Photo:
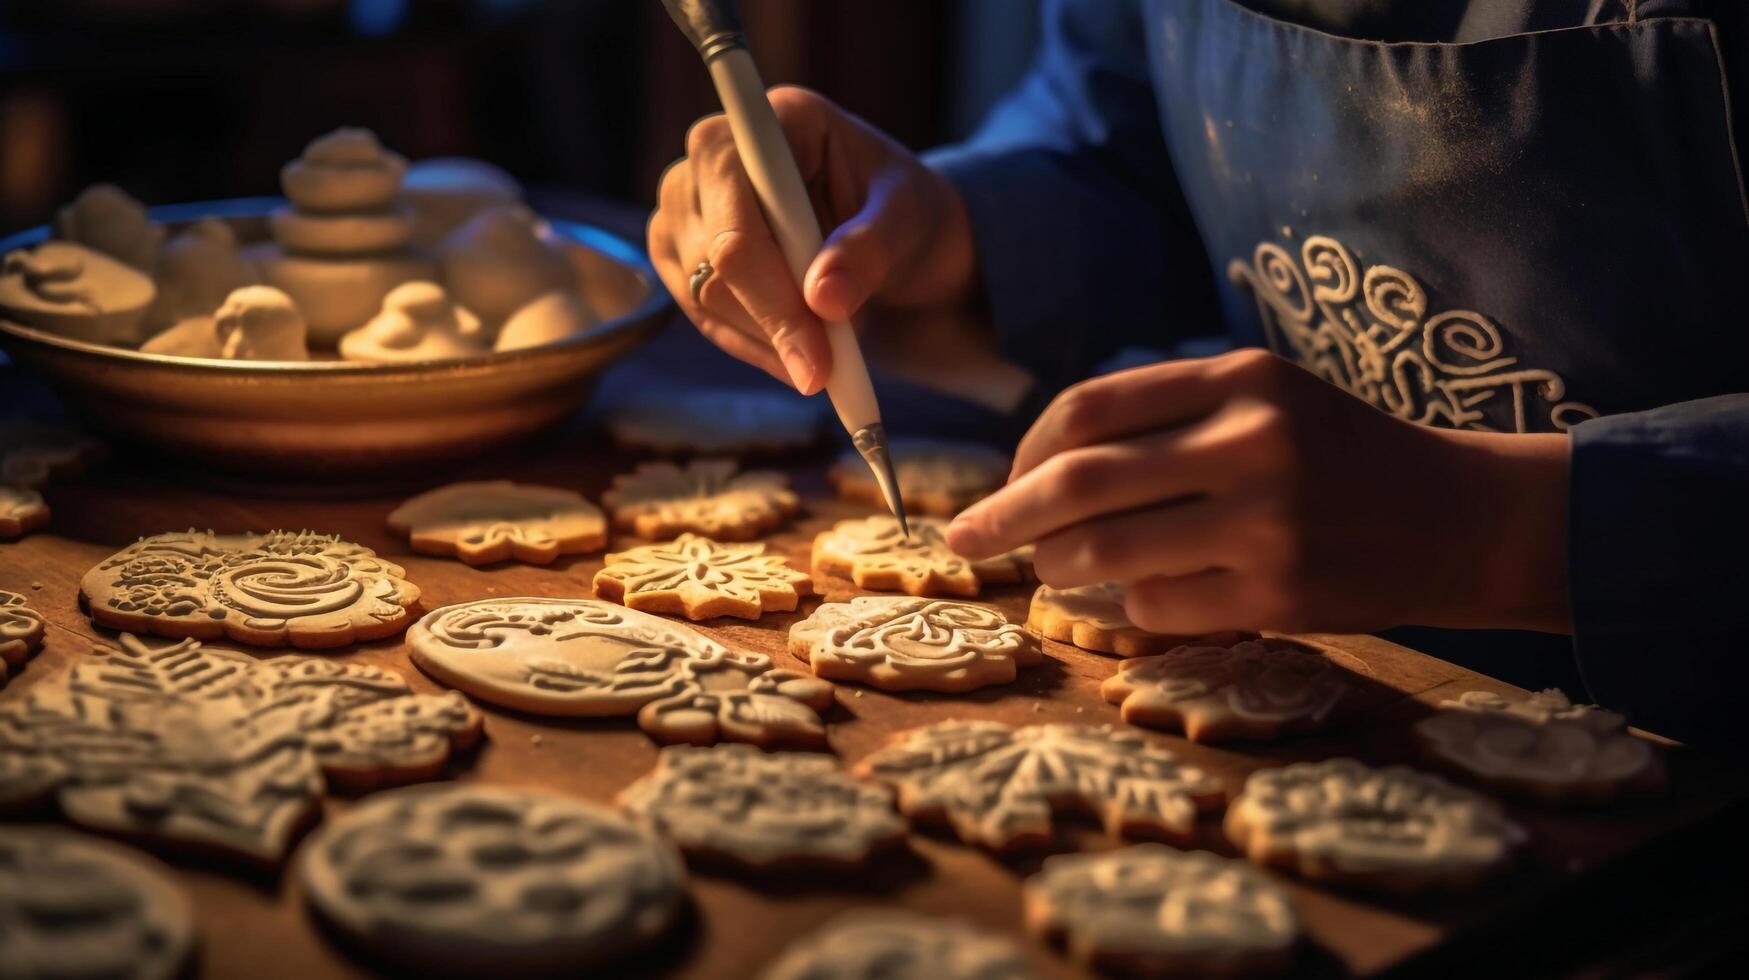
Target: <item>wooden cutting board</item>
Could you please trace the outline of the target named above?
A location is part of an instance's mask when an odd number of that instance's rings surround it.
[[[337,500],[287,498],[244,489],[222,490],[120,462],[99,475],[47,491],[55,513],[50,528],[0,548],[0,588],[22,593],[52,624],[45,649],[0,696],[8,699],[49,680],[87,652],[98,634],[76,607],[78,582],[88,568],[139,536],[195,526],[224,531],[308,528],[343,535],[403,564],[423,591],[425,608],[490,596],[587,596],[600,557],[565,558],[543,569],[511,563],[480,570],[453,561],[412,555],[382,524],[400,495]],[[1512,808],[1535,840],[1521,866],[1479,895],[1411,904],[1336,893],[1286,880],[1312,942],[1303,965],[1316,974],[1372,976],[1409,964],[1423,969],[1493,931],[1528,924],[1585,890],[1632,887],[1605,873],[1612,863],[1673,839],[1744,798],[1744,781],[1711,761],[1679,752],[1675,792],[1666,800],[1587,813]],[[867,905],[897,906],[961,918],[1020,940],[1041,977],[1078,976],[1058,955],[1021,934],[1021,882],[1040,865],[1039,853],[999,859],[941,836],[914,835],[911,854],[851,880],[751,885],[722,874],[694,874],[695,919],[676,942],[627,966],[623,974],[708,978],[752,976],[789,942],[842,910]],[[1375,764],[1409,760],[1406,726],[1438,701],[1470,689],[1511,691],[1510,686],[1376,638],[1361,636],[1309,636],[1363,683],[1340,732],[1270,746],[1204,747],[1162,734],[1161,740],[1237,788],[1257,767],[1347,754]],[[1097,693],[1117,660],[1047,641],[1047,662],[1008,687],[984,689],[967,696],[891,695],[844,684],[830,718],[834,750],[852,762],[904,728],[952,718],[984,718],[1013,723],[1118,723],[1117,711]],[[207,977],[355,977],[372,973],[313,926],[294,880],[249,878],[215,866],[184,866],[177,871],[198,906],[204,948],[197,975]],[[488,742],[453,768],[456,779],[543,787],[605,802],[652,767],[658,748],[628,720],[550,720],[485,706]],[[593,499],[629,460],[602,451],[598,442],[571,437],[535,447],[507,465],[482,465],[455,478],[504,477],[581,489]],[[822,479],[824,457],[791,467],[807,513],[769,542],[804,568],[813,535],[834,520],[869,511],[831,499]],[[814,597],[798,611],[753,622],[716,620],[700,628],[729,645],[770,653],[780,665],[801,667],[784,649],[788,626],[822,600]],[[421,692],[441,689],[408,662],[405,644],[397,638],[335,653],[334,657],[395,667]],[[1024,621],[1031,587],[1006,587],[983,597],[1014,620]],[[1092,825],[1074,824],[1063,846],[1090,849],[1110,846]],[[841,600],[860,593],[848,581],[818,580],[824,599]],[[1202,846],[1232,855],[1212,817],[1202,827]],[[337,798],[327,803],[331,815],[351,804]]]

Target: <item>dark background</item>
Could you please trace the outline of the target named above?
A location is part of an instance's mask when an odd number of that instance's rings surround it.
[[[411,158],[456,154],[492,159],[534,187],[561,188],[648,207],[663,165],[680,154],[687,123],[716,107],[703,68],[655,0],[30,0],[0,3],[0,232],[40,223],[81,188],[96,181],[114,181],[149,204],[278,192],[277,171],[312,138],[341,124],[371,127],[391,147]],[[751,45],[768,81],[809,84],[918,149],[962,136],[1025,68],[1036,39],[1036,0],[741,0]]]

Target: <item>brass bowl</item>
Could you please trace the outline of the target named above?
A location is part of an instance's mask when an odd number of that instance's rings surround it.
[[[125,446],[143,446],[210,468],[258,476],[294,476],[308,480],[402,476],[503,446],[561,421],[584,405],[602,368],[648,338],[673,309],[642,249],[596,227],[548,219],[579,271],[585,297],[604,319],[586,331],[545,346],[470,357],[389,364],[366,364],[332,360],[301,362],[232,361],[152,354],[74,340],[0,319],[0,344],[15,361],[51,382],[70,411]],[[264,215],[283,202],[275,198],[249,198],[154,208],[153,218],[173,228],[207,215],[229,220],[244,242],[265,237]],[[48,228],[40,227],[0,239],[0,253],[49,238]]]

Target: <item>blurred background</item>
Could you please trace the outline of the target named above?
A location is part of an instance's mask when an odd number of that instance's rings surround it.
[[[0,232],[40,223],[78,190],[95,181],[115,182],[148,204],[278,192],[277,172],[309,139],[342,124],[372,127],[387,145],[411,158],[453,154],[482,157],[505,167],[533,188],[649,208],[662,167],[681,153],[686,125],[716,107],[703,68],[654,0],[14,0],[0,3]],[[962,137],[1026,68],[1036,41],[1037,0],[741,0],[753,51],[769,81],[808,84],[917,149]]]

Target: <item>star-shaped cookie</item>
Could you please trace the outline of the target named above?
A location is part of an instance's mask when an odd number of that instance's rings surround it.
[[[1032,576],[1032,546],[984,560],[970,561],[954,553],[945,540],[945,520],[923,517],[909,520],[910,536],[906,538],[897,520],[888,514],[840,521],[814,539],[812,558],[815,574],[848,577],[863,589],[902,591],[915,596],[976,596],[983,584],[1020,582]]]
[[[397,534],[409,535],[413,551],[427,554],[453,555],[469,565],[482,565],[513,559],[535,565],[548,564],[562,554],[588,553],[606,546],[606,522],[601,510],[571,490],[501,481],[461,482],[438,488],[408,500],[388,516],[388,527]]]
[[[779,472],[758,470],[737,473],[737,463],[726,459],[700,459],[681,466],[668,462],[641,462],[632,473],[617,475],[603,497],[616,527],[646,538],[664,539],[689,531],[719,540],[746,541],[778,526],[799,508],[799,498],[789,489],[788,478]]]
[[[790,567],[780,556],[766,554],[763,543],[720,543],[694,534],[683,534],[673,541],[607,554],[605,567],[594,576],[593,585],[597,596],[642,611],[681,614],[694,621],[722,615],[756,620],[765,612],[795,610],[799,597],[812,591],[811,577]]]

